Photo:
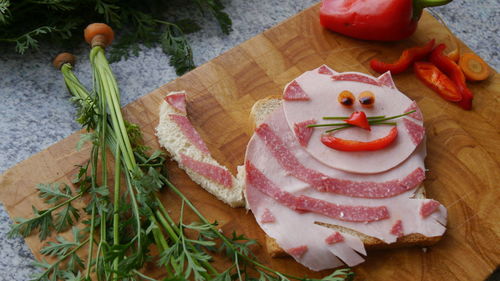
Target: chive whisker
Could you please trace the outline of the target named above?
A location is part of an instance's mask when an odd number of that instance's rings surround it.
[[[327,117],[323,117],[324,120],[341,120],[348,119],[351,117],[340,116],[342,117],[335,117],[329,116]],[[387,116],[383,115],[378,115],[380,116],[372,116],[366,118],[368,119],[377,119],[384,118]]]
[[[306,126],[308,127],[319,127],[336,126],[344,126],[348,123],[331,123],[327,124],[312,124]]]

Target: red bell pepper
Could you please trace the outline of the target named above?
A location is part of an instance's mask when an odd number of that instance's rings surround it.
[[[467,87],[466,83],[466,79],[462,71],[458,65],[446,55],[443,52],[446,47],[444,44],[440,44],[433,50],[430,57],[430,61],[435,65],[443,72],[450,77],[452,81],[456,84],[458,90],[462,97],[462,98],[458,103],[463,109],[468,110],[472,109],[472,104],[473,94]]]
[[[445,5],[453,0],[323,0],[322,6],[320,10],[320,23],[325,27],[333,31],[355,38],[368,40],[391,41],[405,39],[414,33],[422,13],[423,8],[427,7]]]
[[[392,63],[385,63],[377,59],[373,59],[369,62],[372,69],[380,73],[391,71],[392,75],[400,73],[404,71],[412,64],[417,61],[424,59],[433,49],[435,43],[435,39],[431,39],[426,45],[409,48],[404,50],[398,60]]]
[[[428,62],[416,62],[414,65],[414,70],[417,77],[428,87],[437,93],[446,100],[454,102],[458,102],[462,100],[462,96],[459,92],[457,87],[453,81],[452,81],[434,65]]]
[[[349,118],[344,120],[346,123],[362,128],[367,130],[371,130],[368,120],[365,113],[362,111],[355,111],[357,112],[353,112]]]
[[[372,141],[366,142],[337,138],[331,135],[323,135],[321,138],[321,142],[325,145],[329,147],[337,150],[346,151],[370,151],[379,150],[384,148],[391,144],[396,138],[398,134],[397,127],[393,127],[389,133],[389,134],[381,138]]]

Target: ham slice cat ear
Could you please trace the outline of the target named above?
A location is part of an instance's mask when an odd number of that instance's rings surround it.
[[[417,233],[427,237],[441,237],[445,231],[447,210],[437,201],[415,197],[425,177],[425,133],[422,115],[416,103],[397,90],[388,73],[376,78],[360,73],[338,73],[324,65],[298,77],[285,87],[282,105],[273,111],[257,128],[248,145],[245,157],[245,193],[247,208],[251,209],[260,227],[297,261],[314,270],[321,270],[340,266],[343,262],[352,267],[364,261],[360,254],[366,254],[363,247],[364,237],[376,238],[388,244],[394,243],[408,235]],[[348,91],[357,97],[363,92],[370,91],[376,101],[370,108],[363,107],[357,101],[350,106],[342,105],[337,96],[344,91]],[[328,133],[329,126],[342,127]],[[324,145],[326,138],[335,149]],[[388,126],[385,121],[392,121]]]

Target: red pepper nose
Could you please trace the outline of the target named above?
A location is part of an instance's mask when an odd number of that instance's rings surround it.
[[[349,118],[344,120],[347,123],[367,130],[371,130],[368,120],[365,113],[362,111],[355,111],[357,112],[353,112]]]

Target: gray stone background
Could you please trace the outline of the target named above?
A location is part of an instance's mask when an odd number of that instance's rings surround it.
[[[39,52],[20,56],[13,53],[0,54],[0,173],[4,172],[10,167],[69,135],[80,128],[74,121],[75,110],[68,101],[69,95],[64,87],[60,74],[51,67],[51,60],[60,51],[44,47]],[[205,28],[201,31],[188,36],[192,45],[196,64],[200,65],[317,2],[316,0],[225,0],[226,9],[233,21],[233,32],[229,35],[222,34],[213,19],[197,17],[198,21]],[[446,6],[432,9],[443,17],[455,35],[462,40],[494,68],[500,70],[499,48],[500,4],[498,0],[456,0]],[[168,65],[168,57],[158,48],[149,48],[140,52],[139,56],[113,63],[112,67],[121,88],[122,103],[126,104],[176,78],[175,71]],[[0,203],[0,280],[27,280],[37,269],[32,266],[33,257],[22,238],[7,239],[6,235],[12,222]],[[75,54],[81,59],[76,68],[76,73],[85,85],[91,85],[90,68],[88,61],[88,48],[83,46]],[[191,11],[180,11],[188,16]]]

